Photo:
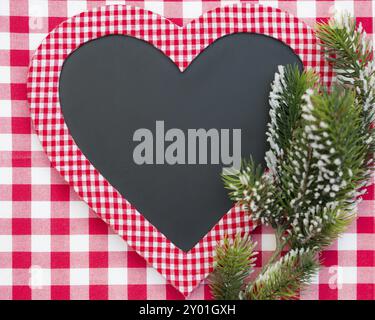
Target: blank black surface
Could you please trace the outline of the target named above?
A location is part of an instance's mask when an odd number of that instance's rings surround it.
[[[201,53],[182,74],[173,62],[152,45],[129,36],[108,36],[87,43],[72,53],[64,63],[60,78],[59,90],[61,107],[70,132],[76,143],[88,159],[107,180],[145,217],[179,248],[187,252],[213,227],[232,206],[222,185],[220,174],[223,165],[138,165],[133,162],[133,151],[138,142],[133,142],[133,133],[140,128],[148,128],[155,134],[155,120],[165,121],[165,130],[178,127],[186,133],[188,129],[242,129],[242,157],[253,156],[257,162],[262,162],[267,147],[265,135],[269,109],[268,98],[271,83],[278,65],[297,64],[302,68],[301,61],[289,47],[275,39],[256,34],[240,33],[219,39]]]

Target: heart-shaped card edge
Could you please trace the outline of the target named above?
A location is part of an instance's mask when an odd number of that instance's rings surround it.
[[[30,64],[27,85],[28,100],[35,129],[52,164],[83,200],[107,223],[139,254],[143,257],[182,293],[186,296],[212,271],[214,250],[217,243],[224,235],[233,236],[238,233],[250,232],[255,227],[248,214],[237,207],[232,208],[189,252],[184,252],[174,245],[127,202],[92,165],[75,144],[65,123],[59,103],[59,75],[64,61],[68,55],[85,42],[111,34],[129,35],[148,42],[164,53],[168,57],[183,71],[207,47],[214,41],[226,35],[241,32],[259,33],[273,37],[287,44],[300,58],[306,68],[314,68],[320,75],[323,82],[330,83],[332,71],[322,55],[313,32],[308,26],[294,17],[278,9],[245,3],[215,9],[183,26],[178,26],[168,19],[143,9],[124,5],[113,5],[98,7],[69,18],[48,34],[35,53]]]

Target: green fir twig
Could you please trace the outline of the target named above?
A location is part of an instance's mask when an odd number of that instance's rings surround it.
[[[214,271],[211,275],[210,280],[211,290],[215,299],[218,300],[239,300],[239,294],[245,287],[245,281],[252,271],[257,254],[254,250],[256,243],[252,242],[251,238],[247,235],[243,236],[237,235],[232,241],[229,237],[225,237],[222,244],[217,247],[216,251]]]
[[[270,95],[270,122],[267,135],[271,147],[266,156],[268,169],[265,173],[251,160],[243,163],[240,171],[222,178],[232,200],[247,209],[256,223],[269,224],[275,229],[277,245],[275,252],[254,281],[247,283],[245,279],[251,268],[246,271],[246,263],[237,263],[237,259],[246,257],[246,245],[238,247],[241,242],[238,238],[232,243],[225,239],[224,245],[217,248],[216,260],[220,265],[211,281],[211,287],[216,298],[228,297],[224,292],[231,293],[230,298],[239,297],[243,299],[294,299],[298,297],[299,290],[309,283],[320,266],[316,257],[318,252],[330,244],[342,234],[355,217],[356,206],[374,169],[375,133],[375,68],[372,59],[372,46],[361,26],[356,26],[355,20],[347,14],[326,23],[318,24],[316,33],[328,60],[338,76],[330,91],[318,84],[318,77],[311,71],[300,71],[293,66],[280,67],[275,76]],[[250,246],[248,254],[252,254],[254,247]],[[288,251],[283,257],[279,258],[283,251]],[[224,274],[222,270],[232,270]]]

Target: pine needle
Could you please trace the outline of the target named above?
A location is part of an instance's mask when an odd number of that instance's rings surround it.
[[[290,251],[278,261],[268,266],[265,270],[253,283],[249,285],[241,296],[242,299],[253,300],[277,300],[282,299],[284,300],[297,299],[299,291],[306,285],[310,283],[312,278],[316,273],[319,267],[319,263],[316,258],[316,252],[309,249],[295,249]]]
[[[216,300],[238,300],[240,291],[244,288],[246,279],[253,270],[254,263],[256,259],[255,257],[257,253],[253,251],[256,245],[247,234],[243,237],[237,235],[232,241],[227,237],[224,238],[223,243],[216,248],[215,265],[215,270],[210,276],[209,281],[211,290],[213,295]]]

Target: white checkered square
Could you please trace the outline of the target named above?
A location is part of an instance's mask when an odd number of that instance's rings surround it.
[[[49,269],[44,268],[38,265],[34,265],[30,267],[29,272],[30,279],[29,280],[29,284],[31,289],[34,290],[42,289],[46,286],[50,286],[51,284],[51,270]]]
[[[2,184],[8,185],[12,184],[12,168],[10,167],[0,167],[0,180]]]
[[[40,140],[38,136],[34,133],[32,133],[31,136],[31,151],[43,151],[42,145]]]
[[[13,249],[12,242],[12,236],[10,235],[0,235],[0,252],[12,252],[12,247]]]
[[[128,250],[128,248],[126,242],[117,234],[112,234],[108,236],[108,251],[113,252],[124,252]]]
[[[31,248],[33,252],[50,252],[51,250],[51,236],[49,235],[31,235]]]
[[[158,1],[146,1],[144,7],[145,9],[161,15],[163,15],[164,11],[164,2]]]
[[[71,235],[70,238],[70,251],[73,252],[88,252],[89,250],[89,236],[87,235]]]
[[[2,0],[4,1],[0,1],[0,16],[8,17],[10,13],[9,8],[9,2],[5,0],[6,1]]]
[[[70,281],[71,285],[82,285],[86,286],[90,284],[90,278],[89,269],[87,268],[71,268],[70,271]]]
[[[68,3],[67,7],[68,11],[68,17],[71,17],[80,13],[86,11],[87,7],[86,1],[83,1],[69,0]]]
[[[11,79],[11,76],[10,67],[4,66],[0,66],[0,84],[3,84],[10,83]]]
[[[334,4],[334,10],[338,13],[348,13],[352,15],[355,15],[354,8],[354,3],[353,1],[349,1],[342,0],[338,1],[335,1]]]
[[[87,219],[90,215],[89,208],[87,204],[85,202],[81,201],[73,201],[73,200],[69,202],[69,207],[70,218],[78,218]]]
[[[47,219],[51,218],[51,202],[47,201],[33,201],[31,204],[31,217],[35,219]]]
[[[261,239],[262,239],[261,244],[262,242],[262,251],[275,251],[276,247],[276,238],[274,234],[262,234]]]
[[[316,13],[316,1],[297,1],[297,15],[302,18],[311,18],[315,17]]]
[[[47,35],[48,34],[42,33],[30,33],[29,36],[29,46],[30,50],[35,50],[38,48],[42,41]]]
[[[353,233],[344,233],[338,240],[338,250],[348,250],[346,251],[355,250],[353,251],[357,250],[357,234]]]
[[[111,285],[127,285],[128,283],[128,269],[126,268],[109,268],[108,271],[108,284]]]
[[[0,151],[12,151],[12,135],[10,134],[0,134]]]
[[[184,18],[190,19],[199,17],[202,13],[202,3],[199,1],[184,1],[182,6],[183,14]]]
[[[165,280],[165,278],[161,276],[159,272],[158,272],[153,268],[147,268],[147,283],[151,284],[162,284],[166,283]]]
[[[48,1],[42,0],[29,0],[29,15],[32,17],[48,17]]]
[[[11,286],[13,282],[12,281],[13,277],[12,276],[13,271],[12,269],[4,268],[2,269],[0,269],[0,286]]]
[[[0,32],[0,50],[9,50],[10,48],[10,33],[4,32]]]
[[[3,118],[10,117],[11,117],[11,100],[0,100],[0,117],[5,117]]]
[[[31,176],[32,184],[39,185],[47,185],[51,183],[51,169],[48,167],[33,167],[31,170]]]
[[[7,219],[12,218],[12,202],[10,201],[0,201],[0,218]]]

